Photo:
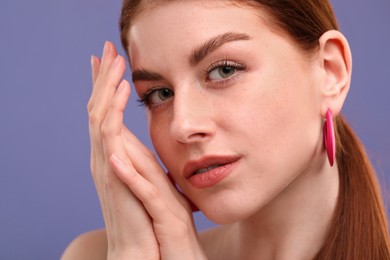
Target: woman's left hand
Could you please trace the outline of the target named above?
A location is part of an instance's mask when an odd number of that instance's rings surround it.
[[[160,247],[160,255],[162,260],[203,259],[207,259],[199,242],[193,220],[191,207],[187,199],[177,191],[156,159],[155,155],[136,138],[126,127],[122,122],[123,114],[123,109],[117,108],[124,108],[127,102],[127,97],[114,99],[114,102],[124,102],[121,104],[112,104],[109,119],[111,124],[121,124],[122,133],[122,137],[127,155],[129,160],[122,158],[118,158],[114,153],[111,157],[112,166],[118,176],[129,188],[142,203],[152,220],[154,231]],[[129,161],[132,163],[123,163]]]

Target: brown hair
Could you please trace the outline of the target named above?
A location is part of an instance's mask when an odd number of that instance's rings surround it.
[[[340,183],[338,201],[333,222],[322,247],[314,259],[320,259],[335,260],[339,259],[348,260],[362,259],[369,260],[390,259],[390,245],[386,215],[378,183],[372,166],[360,141],[340,114],[334,118],[337,144],[337,158]],[[338,25],[332,8],[328,0],[249,0],[245,1],[231,0],[229,2],[260,8],[270,15],[271,24],[284,31],[304,50],[313,53],[318,46],[321,35],[329,30],[338,29]],[[120,21],[121,38],[123,46],[127,53],[128,42],[127,38],[131,22],[145,7],[148,0],[124,0]]]

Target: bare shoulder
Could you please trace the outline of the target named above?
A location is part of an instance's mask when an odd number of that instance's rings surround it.
[[[82,234],[74,239],[68,246],[65,250],[60,260],[106,260],[107,254],[107,242],[106,233],[104,229],[99,230],[95,230]],[[209,259],[221,259],[220,257],[221,249],[226,246],[226,240],[227,227],[217,227],[199,233],[199,238],[203,248],[205,252]]]
[[[61,260],[86,260],[91,259],[95,260],[106,259],[107,255],[107,242],[106,233],[104,229],[100,230],[96,230],[85,233],[77,237],[71,242],[62,255]]]

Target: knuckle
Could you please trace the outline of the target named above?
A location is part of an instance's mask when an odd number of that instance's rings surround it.
[[[177,239],[181,240],[182,239],[188,237],[189,232],[190,234],[190,230],[189,225],[181,221],[177,221],[174,227],[174,229],[173,231],[176,238]]]
[[[102,167],[104,170],[98,174],[101,182],[106,189],[109,190],[115,189],[115,185],[116,181],[115,175],[112,170],[111,168],[106,165]]]
[[[100,124],[100,120],[99,116],[95,113],[94,112],[90,112],[88,116],[89,122],[90,125],[92,126]]]
[[[87,104],[87,112],[90,113],[91,113],[92,110],[94,106],[94,102],[92,98],[90,98]]]
[[[116,189],[115,180],[113,176],[113,174],[108,174],[107,171],[104,175],[103,173],[103,180],[104,186],[106,189],[107,190],[112,191]]]
[[[96,174],[96,168],[97,170],[96,163],[92,161],[90,163],[90,169],[92,176],[95,176]]]
[[[100,129],[101,130],[101,134],[104,139],[105,139],[113,135],[113,131],[111,126],[109,124],[105,123],[103,123]]]
[[[99,172],[99,168],[100,168],[96,161],[91,161],[90,166],[91,174],[94,180],[96,180],[99,176],[100,175]]]
[[[159,198],[159,192],[157,188],[153,186],[151,186],[146,195],[146,198],[149,200],[155,200]]]
[[[150,158],[156,161],[157,163],[157,156],[149,149],[146,150],[146,155]]]

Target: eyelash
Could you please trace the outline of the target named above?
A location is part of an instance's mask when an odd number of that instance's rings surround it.
[[[151,107],[151,105],[150,96],[155,92],[164,89],[168,89],[165,87],[155,87],[151,88],[141,95],[143,96],[137,100],[140,106],[147,107]]]
[[[226,60],[219,61],[214,63],[208,68],[204,71],[206,80],[207,82],[211,82],[222,85],[228,83],[237,76],[237,72],[239,72],[245,70],[246,68],[244,64],[232,61],[225,59]],[[221,80],[213,80],[209,79],[209,76],[212,71],[218,68],[222,68],[223,67],[230,67],[234,69],[235,71],[233,75]]]
[[[212,82],[220,85],[227,84],[233,79],[237,76],[237,72],[242,71],[246,68],[244,64],[232,61],[225,59],[226,60],[219,61],[212,64],[205,70],[204,71],[206,82]],[[230,67],[234,69],[235,71],[233,75],[221,80],[213,80],[209,79],[209,76],[212,71],[218,68],[222,68],[223,67]],[[153,87],[144,93],[141,98],[136,101],[141,105],[141,106],[150,108],[152,107],[150,99],[151,96],[154,92],[159,91],[165,89],[169,89],[165,87]],[[153,106],[153,108],[157,107],[163,104],[164,103]]]

